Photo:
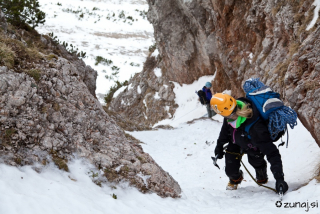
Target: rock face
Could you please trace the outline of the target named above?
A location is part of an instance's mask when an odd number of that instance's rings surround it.
[[[320,28],[318,27],[313,33],[306,38],[297,53],[294,54],[290,63],[284,79],[284,88],[283,86],[284,95],[290,104],[297,112],[301,121],[310,132],[320,146],[320,108],[320,59],[319,55],[320,51]]]
[[[137,74],[129,81],[129,85],[125,87],[124,91],[114,98],[113,99],[109,106],[109,110],[116,112],[126,118],[141,126],[150,127],[160,120],[172,117],[173,114],[177,106],[174,101],[175,96],[173,91],[174,85],[168,79],[167,72],[158,68],[160,59],[157,57],[150,55],[144,65],[143,72]],[[131,130],[128,126],[127,130]]]
[[[251,77],[259,77],[262,82],[271,86],[275,91],[279,92],[287,104],[297,111],[299,118],[320,145],[320,134],[319,123],[320,117],[319,100],[319,65],[320,59],[319,36],[320,30],[319,19],[311,29],[306,29],[313,18],[315,7],[312,0],[299,1],[257,0],[241,1],[223,0],[148,0],[149,5],[148,18],[153,25],[157,46],[159,53],[157,65],[166,76],[162,77],[162,82],[174,81],[180,84],[189,84],[203,75],[216,75],[212,88],[214,92],[220,92],[226,89],[231,89],[234,97],[244,96],[242,85],[245,80]],[[160,92],[161,87],[152,87],[153,83],[146,88],[148,77],[145,73],[152,73],[149,69],[141,72],[139,81],[135,81],[135,87],[144,86],[144,91],[152,89],[153,93]],[[113,101],[110,108],[130,118],[125,109],[143,108],[142,104],[135,106],[128,102],[126,106],[116,108]],[[124,92],[117,97],[116,102],[127,96],[128,92]],[[154,118],[151,114],[147,119],[152,121],[151,125],[161,118]],[[141,93],[140,100],[147,98],[146,93]],[[173,102],[170,109],[175,110]],[[147,108],[151,113],[153,109]],[[141,121],[145,123],[141,115]]]
[[[95,97],[95,92],[97,72],[75,56],[70,54],[61,46],[52,41],[49,37],[43,37],[35,32],[31,33],[21,30],[10,30],[10,33],[0,32],[0,53],[5,49],[10,57],[14,58],[13,64],[6,58],[0,58],[0,156],[3,161],[11,165],[19,165],[54,162],[60,169],[68,170],[67,163],[75,155],[87,159],[103,172],[104,178],[110,182],[126,181],[143,192],[154,192],[163,197],[179,197],[181,190],[177,182],[154,161],[148,154],[144,153],[138,141],[128,135],[128,139],[125,133],[105,111]],[[32,41],[32,48],[27,45]],[[40,52],[34,52],[37,47]],[[38,58],[32,57],[38,54]],[[27,41],[25,45],[22,41]],[[145,183],[143,178],[147,178]]]

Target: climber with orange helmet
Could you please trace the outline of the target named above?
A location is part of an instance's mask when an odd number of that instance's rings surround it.
[[[215,150],[215,154],[218,159],[222,159],[225,153],[225,169],[226,174],[229,178],[229,182],[227,186],[227,190],[236,190],[243,179],[243,174],[240,168],[240,161],[243,154],[247,154],[248,162],[252,165],[256,172],[256,179],[258,184],[264,184],[268,182],[267,167],[267,163],[264,158],[266,156],[268,161],[271,165],[270,168],[276,181],[275,187],[277,192],[281,191],[284,193],[288,190],[288,186],[284,179],[284,177],[281,156],[276,146],[274,145],[267,127],[268,123],[259,117],[259,113],[256,107],[249,99],[245,98],[234,99],[232,96],[222,93],[217,93],[211,98],[210,103],[212,109],[218,114],[224,117],[223,125],[222,126]],[[247,124],[253,124],[249,131],[250,136],[246,133],[245,128]],[[225,152],[223,146],[229,142]]]

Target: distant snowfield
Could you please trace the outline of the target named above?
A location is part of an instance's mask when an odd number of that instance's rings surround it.
[[[52,0],[39,0],[42,10],[47,14],[45,24],[35,28],[42,34],[54,33],[60,41],[65,41],[78,47],[80,51],[86,52],[88,58],[84,58],[85,63],[98,71],[97,86],[96,94],[102,104],[104,95],[108,92],[110,87],[114,84],[114,80],[123,81],[127,80],[136,73],[142,71],[143,64],[148,54],[150,46],[154,44],[153,33],[153,27],[147,20],[145,14],[148,10],[148,5],[146,1],[138,0],[72,0],[65,1]],[[108,60],[112,60],[112,64],[109,65],[101,63],[95,66],[95,59],[98,55]],[[115,77],[113,81],[105,78],[106,75]],[[119,72],[116,76],[111,74],[114,73]]]

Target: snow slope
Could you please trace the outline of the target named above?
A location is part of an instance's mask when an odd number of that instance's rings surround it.
[[[153,157],[161,167],[168,171],[180,184],[183,192],[181,198],[177,199],[168,198],[164,199],[159,197],[155,194],[142,194],[133,188],[129,187],[125,183],[117,185],[117,189],[112,188],[110,184],[99,187],[91,181],[91,171],[97,172],[94,167],[80,159],[76,159],[69,165],[70,173],[62,172],[52,165],[42,172],[37,174],[30,166],[18,168],[0,164],[0,213],[21,214],[40,214],[75,213],[79,214],[94,213],[134,213],[149,214],[179,213],[183,214],[190,213],[244,213],[249,214],[258,213],[304,213],[307,208],[278,208],[274,205],[278,199],[277,195],[271,191],[257,186],[243,168],[245,180],[237,191],[225,191],[228,180],[224,172],[224,160],[217,161],[221,170],[213,166],[211,157],[214,153],[215,143],[221,127],[220,117],[215,115],[217,121],[208,119],[198,120],[191,124],[184,123],[174,130],[166,130],[131,132],[132,135],[144,142],[143,149]],[[314,180],[307,184],[311,178],[318,163],[319,149],[307,130],[300,124],[290,134],[289,149],[280,148],[283,160],[285,177],[289,185],[289,191],[284,197],[283,202],[308,202],[311,207],[311,202],[318,202],[320,195],[320,185]],[[269,181],[268,186],[274,187],[275,182],[269,170]],[[320,207],[310,208],[310,213],[320,213]],[[253,169],[244,157],[244,163],[253,174]],[[112,198],[113,194],[117,195],[117,199]]]
[[[215,144],[206,145],[206,141],[211,142],[216,140],[221,128],[221,122],[208,120],[199,120],[192,124],[187,124],[181,125],[177,130],[166,130],[139,132],[131,133],[137,138],[146,143],[143,147],[144,151],[150,153],[157,163],[169,172],[179,183],[183,191],[183,195],[180,200],[186,210],[178,209],[171,213],[213,213],[219,211],[219,213],[255,213],[259,211],[263,213],[282,213],[287,211],[291,213],[301,213],[302,208],[281,209],[274,206],[279,197],[273,192],[267,189],[257,186],[242,166],[245,180],[237,191],[226,191],[225,188],[228,180],[224,172],[224,160],[219,160],[218,164],[221,170],[213,166],[212,162],[210,157],[214,155]],[[298,127],[290,131],[290,140],[288,149],[280,147],[284,168],[285,178],[290,187],[289,191],[284,198],[284,202],[315,202],[319,199],[320,193],[320,185],[313,181],[305,187],[301,187],[306,184],[312,176],[319,161],[320,150],[306,129],[299,123]],[[275,181],[269,169],[268,170],[269,179],[268,186],[274,188]],[[247,161],[246,156],[244,156],[244,162],[247,168],[255,175],[253,169]],[[315,209],[313,213],[320,213],[320,209]],[[216,119],[221,120],[220,116],[214,116],[218,118]]]
[[[173,82],[175,86],[173,90],[176,95],[181,95],[175,97],[175,103],[179,105],[179,108],[175,112],[174,116],[170,119],[166,119],[158,122],[154,126],[170,124],[171,126],[175,127],[184,122],[192,120],[195,118],[198,118],[208,113],[207,112],[206,107],[201,105],[201,104],[198,100],[198,96],[195,92],[202,89],[205,83],[213,81],[215,77],[214,75],[204,76],[195,81],[191,84],[188,85],[183,83],[181,87],[177,82]]]

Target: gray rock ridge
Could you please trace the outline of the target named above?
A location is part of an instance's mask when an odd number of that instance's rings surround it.
[[[177,107],[174,101],[175,95],[173,91],[175,85],[170,81],[168,80],[167,71],[161,68],[162,64],[161,58],[158,56],[152,56],[151,52],[145,63],[142,72],[137,74],[129,80],[129,83],[119,95],[113,98],[111,102],[108,106],[108,110],[115,112],[135,123],[142,127],[150,128],[158,121],[172,117]],[[124,127],[127,131],[129,129]]]
[[[136,187],[142,192],[155,193],[162,197],[179,197],[181,192],[179,184],[153,160],[151,156],[143,152],[142,148],[134,138],[127,138],[125,133],[105,111],[95,96],[95,83],[97,76],[97,72],[73,55],[69,54],[63,47],[56,44],[49,38],[35,33],[37,38],[33,42],[40,41],[43,53],[39,53],[39,59],[33,59],[27,54],[30,49],[27,43],[16,49],[16,44],[20,45],[21,40],[28,41],[27,33],[16,29],[6,33],[2,31],[0,43],[7,42],[8,49],[14,53],[16,64],[9,68],[0,64],[0,156],[3,162],[15,166],[38,163],[45,165],[49,162],[53,162],[60,168],[68,171],[67,162],[76,156],[87,159],[103,172],[104,176],[109,183],[127,182]],[[145,183],[141,176],[149,177]],[[34,62],[30,63],[31,58]]]
[[[285,103],[297,111],[300,120],[320,146],[320,133],[319,124],[320,116],[318,103],[320,99],[318,91],[320,87],[318,71],[320,58],[319,39],[319,19],[311,29],[306,30],[313,17],[314,9],[313,0],[299,1],[253,0],[245,1],[223,0],[148,0],[149,5],[148,18],[153,25],[155,38],[159,52],[159,61],[157,65],[166,74],[162,78],[163,82],[172,81],[182,84],[189,84],[200,77],[206,75],[215,75],[212,92],[220,92],[226,89],[232,90],[232,95],[236,97],[243,96],[242,84],[247,78],[256,77],[276,91],[280,93]],[[144,87],[144,91],[152,90],[159,93],[160,89],[155,88],[152,84],[145,84],[149,77],[144,74],[151,71],[143,70],[140,74],[140,79],[134,83]],[[134,118],[122,109],[129,109],[136,112],[138,107],[146,112],[142,105],[133,105],[129,103],[124,107],[116,106],[112,103],[111,108],[129,118]],[[149,115],[148,119],[154,124],[161,118]],[[117,102],[129,94],[124,92],[116,98]],[[146,94],[141,93],[141,99],[147,98]],[[153,111],[149,107],[147,111]]]

